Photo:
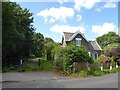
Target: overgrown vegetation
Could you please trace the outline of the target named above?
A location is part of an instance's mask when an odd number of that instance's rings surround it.
[[[23,70],[26,71],[42,71],[42,70],[46,71],[50,71],[54,70],[54,68],[51,62],[47,60],[41,60],[40,65],[38,65],[38,59],[37,61],[33,61],[28,63],[23,66]]]
[[[96,38],[96,39],[98,43],[101,47],[102,49],[107,46],[113,44],[118,43],[119,45],[120,41],[120,37],[114,32],[108,32],[108,33]]]
[[[67,74],[74,72],[73,70],[74,68],[74,64],[72,63],[77,62],[87,62],[92,63],[93,61],[91,57],[90,57],[86,48],[87,47],[81,46],[83,45],[79,46],[79,47],[73,44],[69,45],[68,46],[64,48],[59,46],[55,47],[54,52],[54,62],[53,60],[55,67],[56,65],[57,69],[61,70],[65,73],[69,73]]]
[[[82,71],[70,74],[71,77],[85,77],[98,76],[102,76],[102,75],[115,73],[119,71],[120,71],[120,68],[119,70],[120,66],[119,68],[113,68],[112,70],[106,69],[105,68],[102,72],[100,69],[96,68],[92,69],[89,71]]]
[[[39,57],[43,56],[44,52],[44,36],[40,33],[36,33],[33,24],[33,19],[32,15],[34,15],[26,8],[21,8],[20,5],[14,2],[3,2],[2,5],[2,38],[3,39],[2,46],[2,60],[3,68],[1,69],[5,69],[8,65],[8,69],[11,63],[13,65],[11,66],[19,65],[19,62],[21,58],[24,59],[24,62],[27,62],[28,58],[31,57]]]
[[[93,62],[92,57],[89,56],[87,48],[81,45],[82,46],[77,46],[73,43],[69,44],[68,46],[63,48],[59,43],[55,43],[51,38],[44,38],[44,35],[40,33],[36,33],[33,24],[33,19],[34,19],[31,12],[27,9],[21,8],[17,3],[11,2],[4,2],[2,5],[2,19],[3,39],[3,44],[2,42],[3,54],[2,60],[3,66],[3,71],[15,70],[19,71],[20,65],[19,65],[21,57],[24,61],[24,64],[22,68],[25,71],[37,71],[46,70],[50,71],[56,69],[59,71],[61,71],[65,74],[81,75],[83,76],[92,75],[96,76],[117,72],[118,68],[114,68],[111,70],[107,69],[103,69],[103,71],[100,71],[99,67],[92,68],[89,70],[77,72],[75,71],[75,67],[74,62],[94,63]],[[103,55],[102,55],[94,62],[112,62],[116,61],[115,62],[119,61],[120,57],[120,37],[113,32],[109,32],[109,33],[104,35],[97,38],[97,41],[103,49]],[[40,56],[41,60],[40,64],[39,65],[38,59],[31,62],[28,58],[35,58]]]

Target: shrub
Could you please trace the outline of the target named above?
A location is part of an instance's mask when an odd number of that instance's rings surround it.
[[[87,71],[81,71],[79,75],[83,76],[87,76]]]
[[[32,66],[30,63],[26,64],[23,66],[23,70],[28,71],[33,71],[46,70],[48,71],[53,70],[53,66],[51,62],[46,60],[41,60],[41,63],[39,67],[37,63],[36,64],[32,64]]]
[[[65,47],[64,48],[59,46],[55,47],[54,52],[54,63],[58,69],[63,71],[63,72],[68,74],[73,72],[73,62],[88,62],[92,63],[93,61],[91,57],[90,58],[86,47],[82,46],[83,45],[79,46],[73,45],[67,45],[69,46]]]

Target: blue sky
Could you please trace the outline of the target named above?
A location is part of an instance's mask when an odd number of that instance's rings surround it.
[[[93,40],[97,37],[109,32],[110,31],[116,32],[117,34],[118,28],[118,3],[116,2],[111,2],[114,0],[107,0],[103,2],[100,1],[102,0],[75,0],[72,2],[68,2],[68,0],[60,0],[57,2],[17,2],[21,7],[29,9],[33,14],[34,20],[34,27],[36,28],[36,32],[38,32],[42,33],[45,37],[49,37],[53,39],[53,40],[57,42],[61,42],[62,36],[62,32],[74,32],[78,30],[85,34],[86,38],[89,40]]]

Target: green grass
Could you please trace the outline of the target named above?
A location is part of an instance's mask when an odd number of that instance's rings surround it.
[[[43,70],[48,71],[52,71],[53,70],[53,66],[51,62],[46,60],[41,60],[41,63],[39,67],[38,63],[32,64],[32,65],[28,63],[29,64],[24,65],[23,69],[25,70],[23,71],[39,71]]]
[[[111,70],[107,69],[103,69],[103,71],[97,69],[95,70],[91,70],[87,72],[88,75],[99,76],[112,73],[115,73],[119,71],[119,68],[115,68],[115,67]]]
[[[97,68],[93,68],[89,71],[82,71],[70,74],[74,77],[83,77],[96,76],[101,76],[106,74],[117,73],[119,70],[120,72],[119,68],[115,68],[115,66],[112,70],[106,69],[105,68],[102,72],[101,70]]]
[[[14,65],[16,66],[10,65],[9,67],[7,66],[6,65],[3,70],[3,67],[2,69],[3,74],[5,72],[15,71],[19,69],[19,65]]]

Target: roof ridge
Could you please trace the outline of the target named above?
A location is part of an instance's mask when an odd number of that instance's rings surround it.
[[[64,33],[68,33],[75,34],[73,32],[62,32]]]

